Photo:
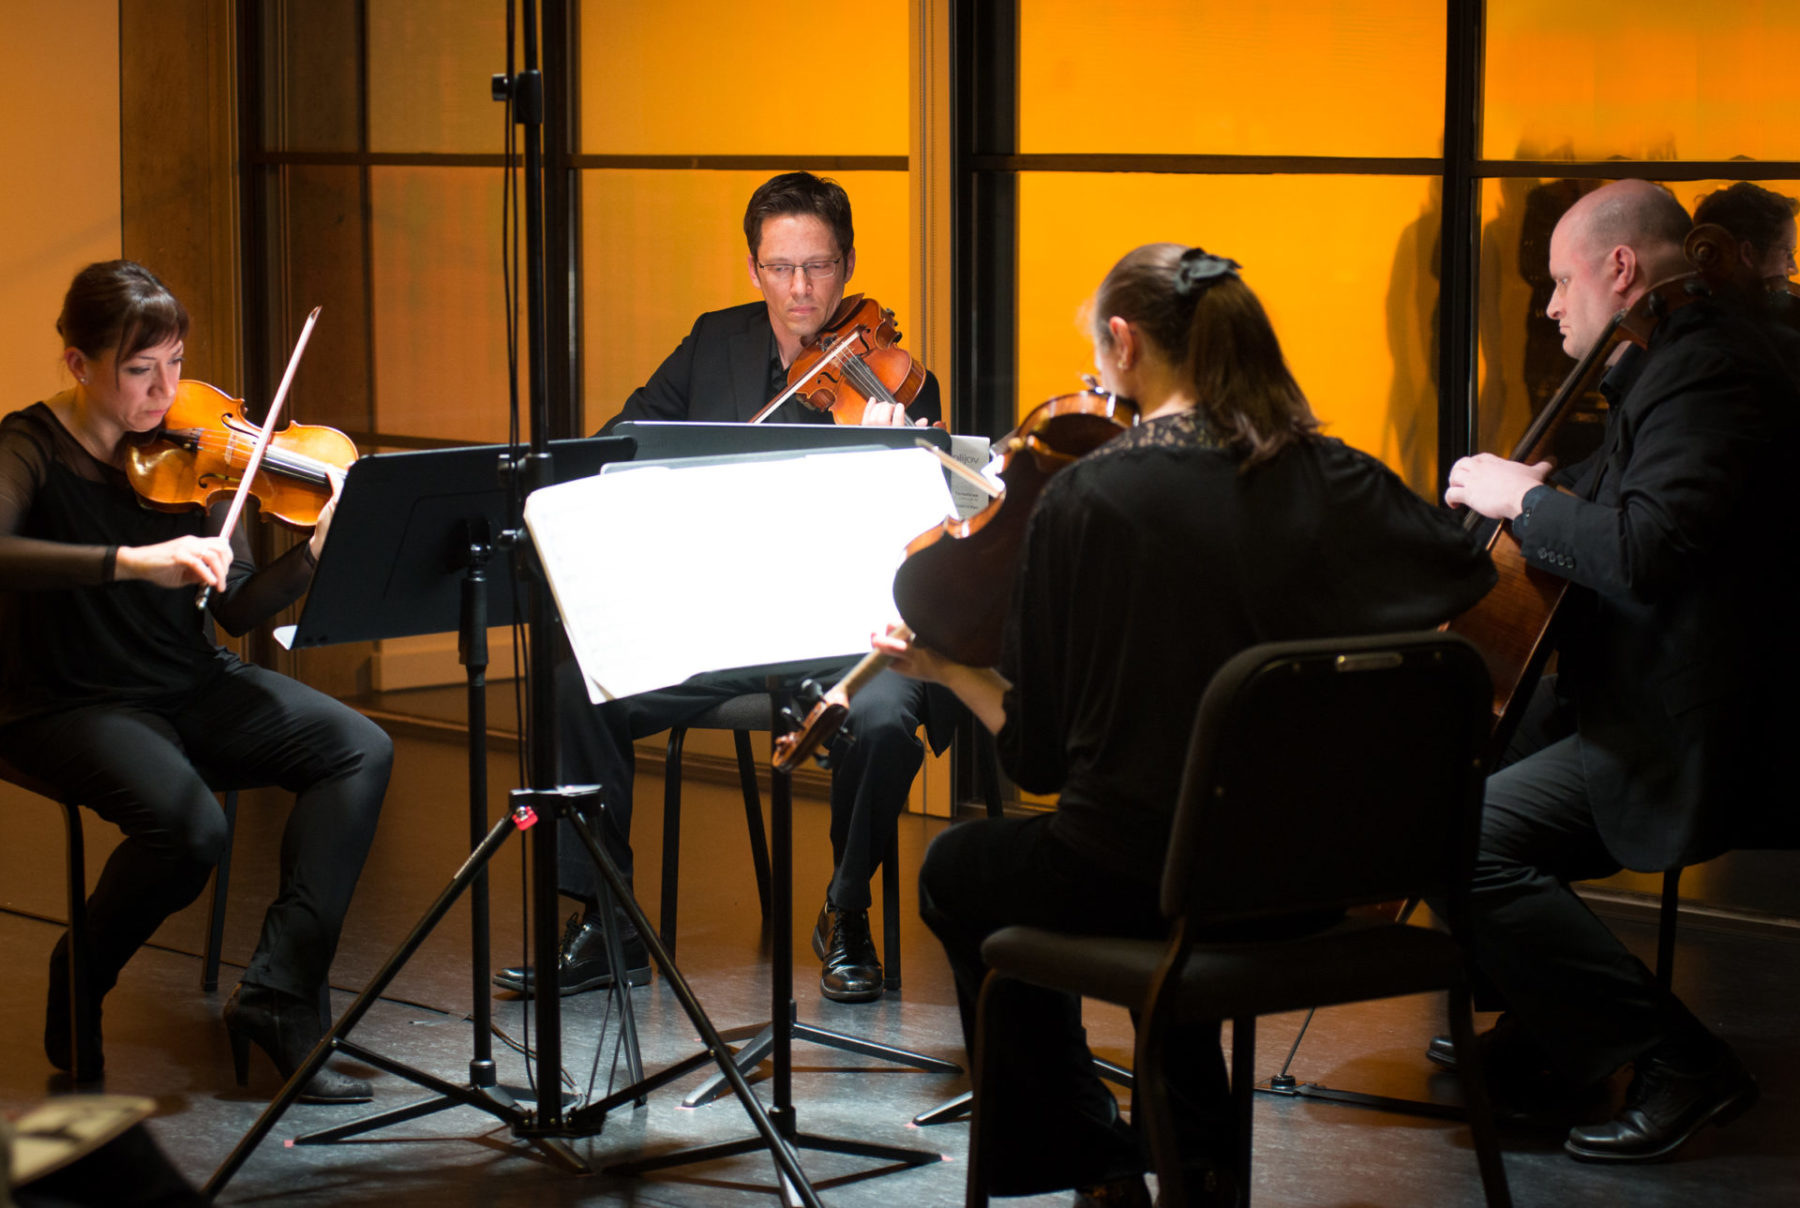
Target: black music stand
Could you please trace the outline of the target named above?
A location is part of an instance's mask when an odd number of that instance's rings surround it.
[[[770,1017],[722,1077],[734,1087],[744,1071],[772,1055],[775,1100],[769,1114],[784,1139],[795,1147],[887,1160],[913,1167],[942,1159],[934,1152],[825,1137],[800,1132],[792,1099],[791,1041],[799,1039],[931,1071],[960,1072],[956,1064],[797,1022],[792,989],[792,828],[791,777],[778,771],[771,776],[772,919],[774,935]],[[674,466],[751,461],[768,454],[875,448],[911,449],[927,431],[922,429],[846,429],[820,425],[767,426],[676,424],[647,425],[621,424],[614,430],[638,440],[640,461],[650,457]],[[750,1152],[764,1144],[754,1137],[609,1167],[611,1173],[635,1174]],[[800,663],[754,668],[768,674],[774,714],[770,728],[777,733],[785,729],[785,696]],[[542,556],[552,584],[556,585],[560,561],[553,549]],[[609,1109],[603,1100],[570,1115],[573,1123]],[[542,550],[547,535],[569,530],[548,526],[541,532],[535,519],[532,530]],[[683,1102],[690,1107],[713,1096],[711,1083]],[[948,445],[948,435],[939,431],[928,442],[940,448]],[[621,473],[634,474],[637,468],[620,466]]]
[[[297,626],[276,636],[291,648],[456,631],[467,680],[469,787],[468,809],[471,849],[478,852],[489,835],[487,812],[486,706],[487,628],[514,621],[513,586],[510,575],[488,576],[486,570],[517,510],[505,477],[518,451],[508,446],[494,445],[372,455],[350,465],[335,521]],[[523,1110],[498,1082],[492,1052],[488,899],[484,863],[471,860],[462,883],[471,889],[472,1051],[468,1084],[461,1087],[341,1041],[343,1036],[403,966],[443,914],[415,926],[402,949],[324,1042],[436,1093],[432,1098],[297,1139],[295,1143],[326,1143],[456,1106],[477,1106],[511,1122]],[[557,473],[565,481],[595,474],[604,463],[630,458],[634,445],[628,437],[555,442]],[[615,986],[633,1081],[642,1077],[629,998],[622,979]],[[264,1115],[270,1126],[305,1081],[297,1075]],[[580,1166],[559,1142],[535,1139],[561,1161]]]

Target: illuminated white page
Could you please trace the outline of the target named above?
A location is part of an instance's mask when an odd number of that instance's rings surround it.
[[[770,455],[697,463],[615,464],[596,477],[540,489],[527,498],[525,518],[592,699],[596,703],[682,682],[698,673],[867,653],[870,633],[897,619],[891,582],[909,541],[941,523],[954,507],[939,462],[926,450],[908,449]]]

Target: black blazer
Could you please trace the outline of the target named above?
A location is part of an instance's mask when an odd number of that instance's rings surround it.
[[[768,367],[776,348],[765,302],[758,301],[701,315],[676,350],[669,355],[644,386],[633,392],[619,415],[605,425],[602,434],[624,420],[740,422],[748,420],[767,403]],[[907,413],[936,423],[941,417],[939,385],[931,373]]]
[[[1779,588],[1791,524],[1776,502],[1784,475],[1776,460],[1792,448],[1800,397],[1763,334],[1740,318],[1696,302],[1659,323],[1648,351],[1631,348],[1602,383],[1613,403],[1602,448],[1573,476],[1574,494],[1543,486],[1529,492],[1513,530],[1532,562],[1573,582],[1560,622],[1560,684],[1575,706],[1582,765],[1596,825],[1610,852],[1628,867],[1648,871],[1689,863],[1793,827],[1790,793],[1769,794],[1777,743],[1792,742],[1794,653],[1778,627],[1788,599]]]

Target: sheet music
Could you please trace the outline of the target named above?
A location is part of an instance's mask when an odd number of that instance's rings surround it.
[[[908,542],[952,513],[953,503],[938,460],[919,449],[777,455],[699,463],[617,464],[597,477],[538,490],[528,498],[524,516],[594,703],[679,683],[698,673],[866,653],[870,633],[897,619],[891,583]]]

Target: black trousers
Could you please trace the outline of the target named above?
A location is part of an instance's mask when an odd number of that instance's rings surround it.
[[[1090,860],[1052,835],[1048,815],[1024,819],[974,820],[945,830],[932,842],[920,874],[921,915],[944,944],[954,977],[967,1047],[973,1054],[976,1004],[987,969],[979,953],[983,939],[1008,925],[1032,925],[1065,932],[1164,938],[1170,929],[1158,906],[1156,877],[1126,879],[1096,870]],[[990,1030],[1001,1075],[987,1088],[992,1191],[1019,1196],[1097,1183],[1144,1170],[1147,1155],[1129,1131],[1116,1124],[1116,1104],[1094,1069],[1083,1026],[1080,997],[1009,982],[1003,999],[989,1002],[1002,1021]],[[1230,1154],[1231,1108],[1219,1027],[1217,1023],[1172,1029],[1164,1072],[1137,1071],[1139,1077],[1166,1076],[1185,1159],[1199,1168]]]
[[[1551,1059],[1560,1073],[1577,1086],[1599,1081],[1624,1064],[1663,1044],[1704,1045],[1710,1042],[1704,1028],[1573,892],[1571,882],[1611,876],[1623,866],[1608,850],[1594,820],[1577,737],[1568,732],[1570,719],[1548,682],[1540,690],[1503,767],[1488,779],[1472,896],[1476,956],[1484,978],[1499,998],[1480,1005],[1505,1007]]]
[[[917,734],[944,690],[892,673],[883,673],[852,698],[846,728],[856,739],[832,747],[831,828],[834,869],[827,896],[839,909],[867,909],[872,901],[868,885],[907,802],[912,782],[924,761],[924,743]],[[635,769],[633,741],[683,724],[735,695],[766,691],[764,677],[726,675],[615,700],[596,707],[588,702],[577,666],[567,658],[559,664],[557,688],[561,783],[601,785],[602,817],[593,827],[628,880],[633,873],[629,841]],[[598,901],[599,873],[568,826],[559,839],[559,889],[566,895]],[[817,677],[826,684],[838,678],[842,671]]]
[[[246,787],[274,784],[297,794],[280,845],[280,892],[265,914],[261,935],[243,980],[314,1000],[325,983],[354,887],[371,844],[392,763],[392,744],[385,732],[353,709],[285,676],[233,660],[195,691],[151,702],[85,707],[22,722],[0,730],[0,749],[7,759],[119,827],[126,837],[107,860],[88,903],[96,989],[110,989],[127,960],[168,916],[198,897],[227,837],[221,809],[196,764],[226,783]]]

